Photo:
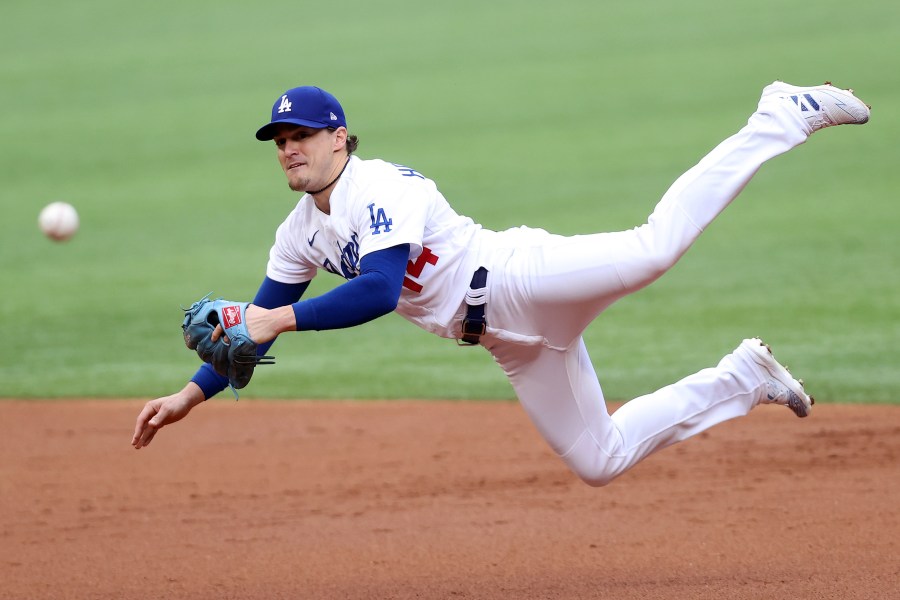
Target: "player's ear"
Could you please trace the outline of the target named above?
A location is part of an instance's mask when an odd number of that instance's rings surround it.
[[[344,126],[336,128],[335,134],[333,150],[336,151],[343,149],[345,146],[348,135],[348,131]]]

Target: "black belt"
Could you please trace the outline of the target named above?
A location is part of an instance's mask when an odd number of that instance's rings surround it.
[[[474,345],[479,344],[481,336],[485,334],[486,328],[485,310],[486,306],[487,289],[486,285],[488,272],[484,267],[480,267],[473,275],[470,285],[470,289],[466,295],[466,314],[462,323],[460,344]]]

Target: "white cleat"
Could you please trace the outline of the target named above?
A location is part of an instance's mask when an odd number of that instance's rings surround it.
[[[766,394],[760,402],[764,404],[780,404],[788,407],[799,417],[808,417],[815,400],[804,391],[802,380],[794,379],[790,372],[775,359],[769,347],[758,338],[745,339],[739,348],[747,351],[753,361],[764,369],[767,373],[766,388]]]
[[[833,86],[829,81],[820,86],[806,87],[794,86],[781,81],[775,81],[763,90],[762,99],[771,97],[784,100],[792,105],[806,122],[810,129],[810,134],[826,127],[848,124],[864,124],[869,120],[870,107],[854,95],[852,89],[844,89]]]

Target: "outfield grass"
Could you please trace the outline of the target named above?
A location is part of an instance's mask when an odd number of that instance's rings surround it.
[[[494,229],[526,224],[564,233],[622,229],[640,224],[670,183],[722,139],[743,125],[764,85],[776,78],[809,85],[828,79],[853,87],[875,108],[870,126],[822,132],[805,146],[768,164],[672,272],[650,288],[615,305],[587,330],[587,340],[609,399],[628,399],[711,364],[748,335],[762,335],[823,401],[893,402],[900,391],[900,269],[898,188],[900,80],[895,77],[900,40],[900,4],[886,0],[847,4],[831,0],[809,6],[768,0],[720,3],[710,0],[625,2],[343,2],[336,5],[222,1],[127,3],[98,0],[56,6],[11,0],[0,23],[0,150],[2,207],[0,397],[150,397],[179,389],[198,363],[180,341],[180,308],[208,292],[236,299],[251,298],[262,276],[275,227],[297,201],[284,182],[271,148],[252,139],[276,95],[298,84],[319,84],[342,98],[352,131],[361,137],[360,155],[410,164],[436,181],[457,209]],[[287,336],[274,346],[279,365],[259,372],[244,397],[378,397],[512,398],[512,391],[487,353],[433,337],[393,315],[353,330]],[[80,211],[83,228],[69,244],[51,244],[35,228],[39,208],[53,200],[71,201]],[[320,275],[310,291],[319,294],[338,280]]]

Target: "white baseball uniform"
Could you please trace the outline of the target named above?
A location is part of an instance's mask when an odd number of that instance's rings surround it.
[[[269,278],[286,283],[309,281],[320,268],[352,279],[358,272],[360,258],[373,251],[410,243],[410,259],[397,312],[424,329],[446,338],[458,338],[472,273],[480,266],[488,269],[486,308],[487,331],[480,341],[505,371],[519,399],[542,436],[578,476],[594,486],[605,484],[656,450],[685,439],[722,421],[746,414],[761,400],[765,379],[762,369],[738,350],[722,359],[720,363],[657,391],[629,402],[611,415],[581,336],[587,325],[616,300],[651,283],[674,265],[709,223],[736,197],[763,163],[805,141],[808,132],[800,116],[777,105],[762,102],[745,127],[717,147],[670,187],[644,225],[628,231],[564,237],[525,227],[499,232],[487,230],[453,211],[433,182],[414,170],[381,161],[352,158],[330,197],[331,214],[319,212],[310,196],[304,196],[278,230],[267,269]]]

